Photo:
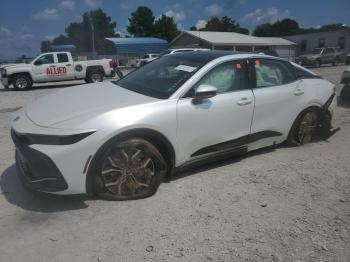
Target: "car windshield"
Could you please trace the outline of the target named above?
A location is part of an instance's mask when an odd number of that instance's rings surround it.
[[[129,90],[149,96],[161,99],[167,99],[198,70],[207,62],[191,60],[189,57],[166,56],[151,62],[129,74],[118,81],[114,82],[116,84]]]
[[[314,49],[312,53],[315,54],[320,54],[322,50],[323,49],[317,48],[315,49]]]

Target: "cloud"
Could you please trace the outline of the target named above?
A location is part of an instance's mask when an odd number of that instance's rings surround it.
[[[59,3],[58,7],[62,9],[70,10],[74,10],[75,8],[75,2],[72,0],[64,0],[60,3]]]
[[[177,12],[178,11],[169,10],[164,13],[165,16],[172,17],[176,23],[180,22],[186,19],[186,15],[184,11],[181,10]]]
[[[129,6],[125,3],[121,3],[120,5],[121,9],[129,9]]]
[[[241,5],[245,4],[248,0],[225,0],[224,3],[224,9],[228,9],[229,10],[239,5]]]
[[[4,50],[1,53],[0,59],[12,59],[19,56],[24,55],[31,56],[36,54],[38,50],[37,49],[37,43],[33,34],[24,29],[13,31],[6,27],[0,25],[0,50]]]
[[[103,0],[84,0],[85,4],[89,6],[89,7],[93,7],[93,8],[98,6],[101,5],[102,1]]]
[[[206,20],[198,20],[196,24],[197,31],[198,30],[204,28],[206,26],[207,22]]]
[[[34,20],[58,20],[60,18],[59,16],[56,8],[47,8],[42,11],[37,13],[32,16]]]
[[[220,6],[216,4],[214,4],[207,6],[205,9],[205,11],[211,16],[215,16],[219,15],[223,12],[223,8]]]
[[[252,25],[256,25],[264,23],[273,23],[277,21],[290,16],[289,10],[281,11],[274,7],[272,7],[265,10],[263,10],[259,8],[254,11],[250,13],[245,14],[242,19],[242,22],[248,23]]]

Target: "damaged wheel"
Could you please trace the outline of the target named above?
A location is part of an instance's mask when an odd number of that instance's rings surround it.
[[[115,144],[111,143],[107,145],[100,157],[97,161],[98,165],[95,171],[95,184],[97,195],[103,198],[111,200],[127,200],[144,198],[153,195],[159,186],[166,172],[166,162],[155,146],[143,139],[130,139]]]
[[[287,144],[292,145],[302,145],[308,143],[310,143],[315,138],[316,134],[320,127],[320,116],[319,112],[315,109],[310,109],[302,114],[295,122],[289,135],[287,140]]]

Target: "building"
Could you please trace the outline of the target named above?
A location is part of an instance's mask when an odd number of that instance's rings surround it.
[[[143,54],[150,53],[160,53],[167,49],[168,45],[167,41],[159,38],[149,37],[122,37],[118,38],[105,38],[114,43],[116,47],[116,52],[118,59],[118,64],[121,65],[129,66],[136,62],[134,60],[143,56]]]
[[[74,45],[51,45],[51,48],[50,48],[52,52],[75,52],[76,50],[76,46]]]
[[[241,52],[249,52],[269,50],[270,51],[274,51],[281,57],[290,60],[295,60],[295,54],[296,44],[286,39],[273,37],[257,37],[231,32],[220,32],[198,31],[184,31],[169,43],[170,48],[182,48],[195,47],[208,48],[214,50],[225,50]]]
[[[298,44],[297,55],[311,53],[314,48],[329,47],[339,47],[342,52],[346,53],[350,53],[350,28],[346,28],[342,30],[323,32],[319,32],[303,34],[299,35],[287,36],[285,38]]]

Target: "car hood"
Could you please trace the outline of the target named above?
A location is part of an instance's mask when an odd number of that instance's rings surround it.
[[[111,110],[137,105],[154,102],[159,100],[151,97],[145,96],[118,86],[110,82],[105,82],[101,83],[89,84],[67,88],[39,99],[26,107],[26,114],[35,124],[45,127],[51,127],[56,124],[84,115],[85,116],[88,114],[94,115],[98,112],[102,113]]]
[[[304,59],[314,59],[319,57],[319,55],[309,54],[305,55],[302,55],[297,58],[301,59],[299,58]]]

